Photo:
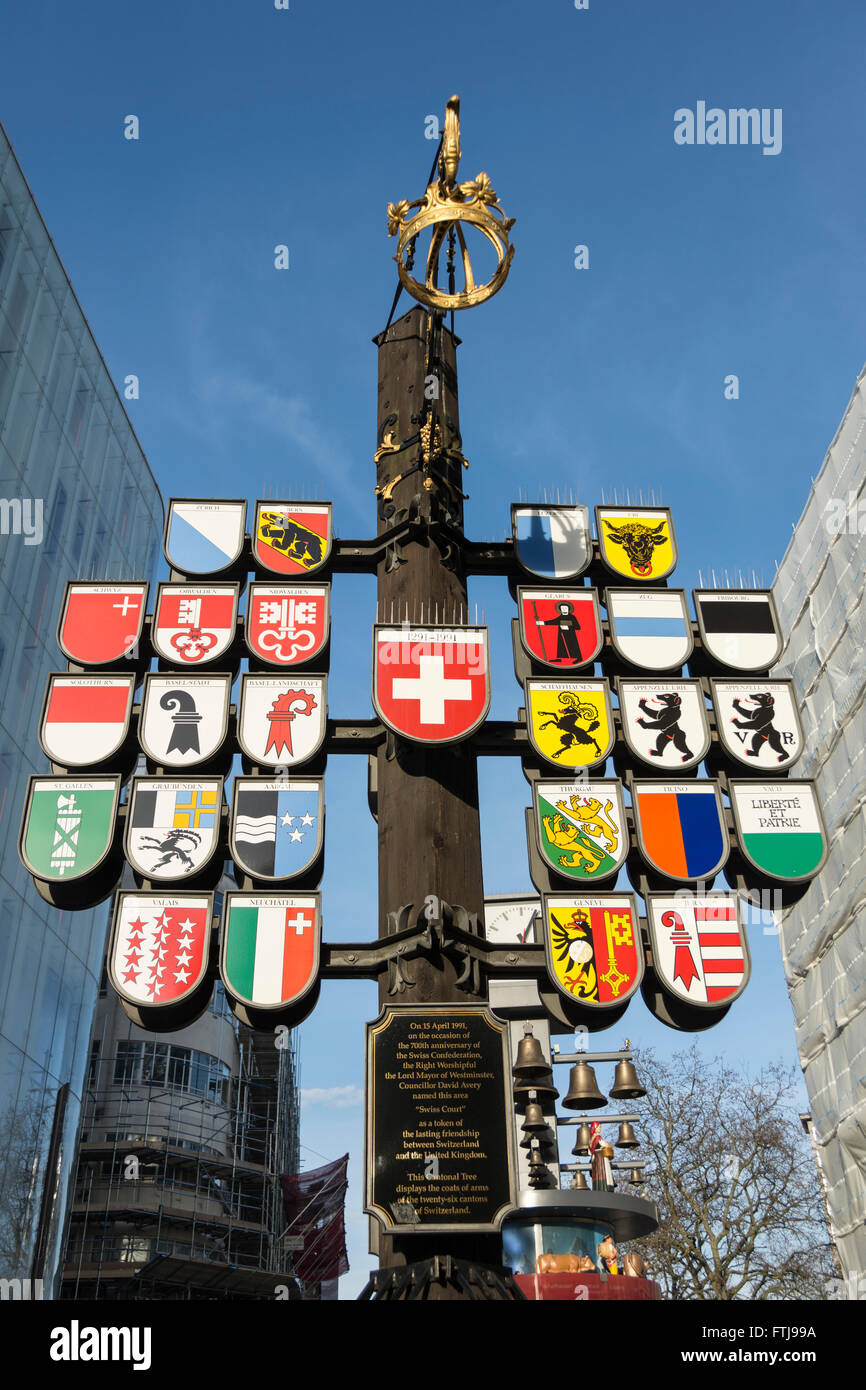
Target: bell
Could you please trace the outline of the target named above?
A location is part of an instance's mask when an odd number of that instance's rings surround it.
[[[575,1145],[571,1152],[576,1156],[581,1155],[588,1154],[591,1140],[591,1132],[588,1124],[584,1122],[578,1127]]]
[[[529,1155],[529,1166],[530,1172],[542,1169],[546,1167],[539,1148],[531,1148]]]
[[[524,1120],[521,1126],[522,1132],[529,1132],[538,1131],[547,1128],[547,1122],[545,1118],[542,1106],[536,1102],[532,1102],[527,1105]]]
[[[515,1104],[519,1106],[536,1101],[548,1100],[552,1101],[559,1097],[559,1092],[552,1083],[552,1072],[548,1069],[547,1076],[539,1078],[519,1079],[513,1084],[513,1092]]]
[[[589,1190],[589,1186],[585,1175],[582,1171],[578,1171],[573,1176],[571,1186],[571,1190],[578,1190],[582,1191]]]
[[[623,1060],[618,1062],[615,1069],[614,1084],[610,1094],[611,1099],[622,1100],[636,1099],[646,1095],[645,1089],[640,1085],[633,1062]]]
[[[544,1130],[527,1133],[519,1142],[519,1147],[528,1149],[532,1147],[533,1142],[537,1141],[540,1148],[544,1149],[548,1149],[552,1148],[555,1142],[555,1137],[553,1131],[549,1126],[545,1126]]]
[[[527,1032],[521,1040],[518,1046],[516,1060],[512,1069],[512,1073],[515,1077],[524,1078],[535,1076],[541,1076],[551,1071],[549,1062],[545,1059],[540,1043],[532,1032]]]
[[[593,1067],[581,1060],[571,1067],[569,1091],[562,1101],[563,1107],[570,1109],[599,1108],[607,1105],[607,1098],[599,1091]]]
[[[631,1123],[627,1122],[621,1122],[619,1129],[619,1135],[614,1145],[625,1149],[639,1147],[639,1142],[636,1137]]]
[[[634,1168],[631,1173],[630,1182],[633,1185],[642,1185],[645,1181],[643,1176],[642,1169]]]

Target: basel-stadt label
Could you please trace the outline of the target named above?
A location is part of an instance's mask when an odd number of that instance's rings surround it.
[[[528,573],[551,580],[570,580],[582,574],[589,565],[592,554],[588,507],[581,505],[533,506],[512,504],[512,526],[515,554],[520,564]]]
[[[621,1004],[635,992],[643,976],[644,960],[640,939],[639,920],[634,896],[629,894],[590,897],[544,894],[543,899],[543,918],[548,975],[566,999],[600,1010]]]
[[[526,652],[536,661],[557,669],[578,668],[594,661],[603,646],[603,634],[596,590],[589,588],[558,590],[518,588],[518,603],[521,642]]]
[[[620,783],[615,780],[590,780],[583,783],[538,781],[533,784],[535,824],[539,848],[546,863],[558,874],[566,878],[584,881],[596,881],[611,876],[624,862],[630,844]]]
[[[488,634],[485,628],[430,626],[421,628],[374,626],[374,648],[373,701],[377,712],[387,726],[405,738],[422,743],[446,743],[467,737],[483,722],[490,705]]]
[[[169,674],[149,673],[145,676],[139,731],[139,742],[147,757],[158,766],[185,767],[206,761],[219,750],[227,735],[232,676],[224,673],[195,677],[179,672]]]
[[[743,991],[749,979],[750,962],[745,933],[740,919],[738,895],[734,894],[690,895],[680,892],[671,896],[649,894],[647,898],[648,924],[653,951],[653,968],[661,984],[674,995],[690,1004],[713,1007],[729,1004]]]

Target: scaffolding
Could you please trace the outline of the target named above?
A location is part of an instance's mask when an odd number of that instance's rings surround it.
[[[90,1085],[86,1094],[65,1260],[62,1297],[75,1299],[300,1297],[292,1272],[292,1255],[304,1245],[298,1235],[286,1232],[279,1176],[299,1169],[298,1052],[294,1033],[283,1029],[276,1038],[233,1023],[239,1061],[232,1065],[167,1040],[118,1041],[114,1057],[104,1055],[112,1017],[107,1011],[101,1018],[101,1036],[92,1038]]]

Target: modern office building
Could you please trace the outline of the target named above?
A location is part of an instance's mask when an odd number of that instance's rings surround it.
[[[0,1275],[7,1279],[42,1280],[44,1297],[56,1296],[61,1241],[106,934],[107,908],[77,913],[56,911],[40,899],[18,858],[17,841],[28,773],[47,770],[37,739],[37,722],[49,671],[64,669],[55,639],[65,581],[71,578],[150,578],[161,534],[163,512],[159,491],[109,373],[8,140],[0,126]]]
[[[816,779],[831,846],[827,864],[801,901],[781,915],[781,946],[795,1021],[798,1048],[811,1103],[811,1135],[817,1151],[832,1236],[851,1297],[866,1297],[866,879],[866,485],[866,371],[864,367],[772,586],[787,643],[774,675],[791,676],[797,689],[807,749],[792,775]]]

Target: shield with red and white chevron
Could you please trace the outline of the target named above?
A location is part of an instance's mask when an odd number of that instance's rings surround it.
[[[417,628],[405,627],[374,626],[373,699],[376,710],[388,728],[410,740],[425,744],[454,742],[469,736],[485,719],[490,705],[488,634],[486,626],[477,628],[437,625]]]
[[[710,1008],[730,1004],[745,988],[750,976],[750,960],[745,932],[740,916],[739,899],[736,894],[695,895],[681,892],[674,895],[648,894],[647,913],[655,974],[665,990],[689,1004]]]

